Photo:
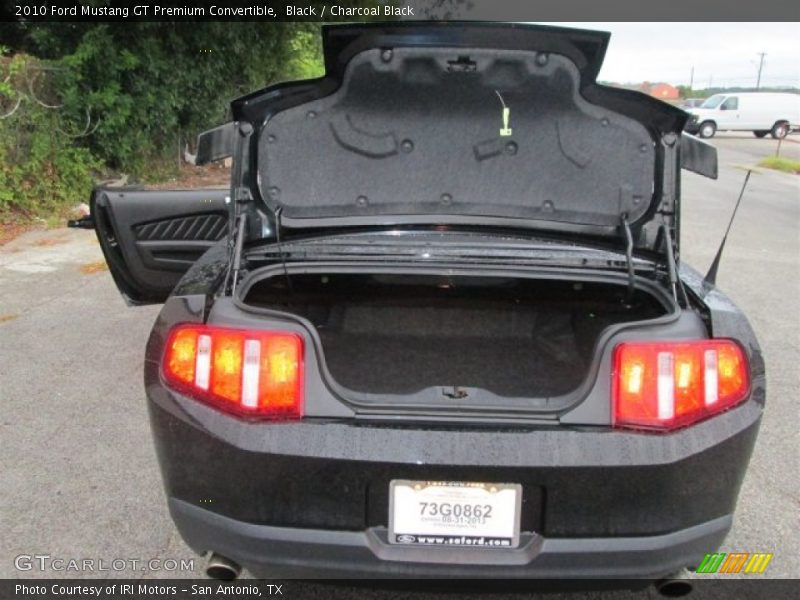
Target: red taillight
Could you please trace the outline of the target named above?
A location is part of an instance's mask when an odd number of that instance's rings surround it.
[[[171,331],[166,347],[162,364],[163,374],[169,385],[195,398],[214,405],[226,411],[253,417],[279,419],[301,418],[303,411],[303,345],[301,336],[290,332],[254,331],[197,325],[180,325]]]
[[[671,429],[687,425],[729,408],[743,401],[749,393],[749,370],[746,357],[740,346],[731,340],[718,339],[674,342],[640,342],[622,343],[615,348],[613,383],[614,424],[621,427]]]

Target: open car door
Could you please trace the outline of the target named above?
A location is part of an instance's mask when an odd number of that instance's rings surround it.
[[[136,305],[159,303],[164,302],[181,277],[202,254],[225,238],[228,232],[228,189],[206,189],[175,191],[150,191],[95,188],[90,201],[91,217],[108,266],[118,288],[127,302]]]

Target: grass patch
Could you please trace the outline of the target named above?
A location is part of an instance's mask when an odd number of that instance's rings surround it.
[[[771,156],[763,159],[758,163],[758,166],[777,170],[793,174],[800,174],[800,161],[792,159],[780,157]]]

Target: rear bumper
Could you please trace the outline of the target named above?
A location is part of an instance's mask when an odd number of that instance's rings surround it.
[[[669,534],[641,537],[550,539],[537,534],[525,535],[518,549],[457,549],[412,547],[387,544],[386,528],[375,527],[360,531],[346,531],[277,527],[241,522],[174,498],[169,501],[171,514],[180,532],[188,544],[199,551],[210,549],[234,560],[258,578],[400,578],[552,578],[563,579],[586,578],[639,578],[656,579],[686,566],[686,557],[701,557],[707,552],[718,547],[731,526],[732,518],[728,515]]]
[[[727,532],[758,429],[762,406],[752,401],[698,425],[664,436],[593,428],[499,429],[489,430],[439,427],[423,428],[398,425],[309,420],[293,423],[253,423],[231,418],[155,384],[148,387],[152,426],[172,516],[183,538],[197,553],[216,552],[236,561],[256,575],[274,577],[368,578],[455,577],[506,578],[658,578],[681,568],[696,566],[706,553],[716,551]],[[522,484],[521,545],[516,549],[449,548],[391,545],[386,542],[389,482],[393,479],[506,482]]]

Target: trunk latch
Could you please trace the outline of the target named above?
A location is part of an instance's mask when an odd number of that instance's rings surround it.
[[[442,395],[452,399],[462,399],[467,397],[468,395],[467,391],[457,386],[448,387],[442,388]]]
[[[456,60],[449,60],[447,70],[450,72],[466,73],[475,72],[477,68],[477,63],[471,59],[469,55],[459,55]]]

